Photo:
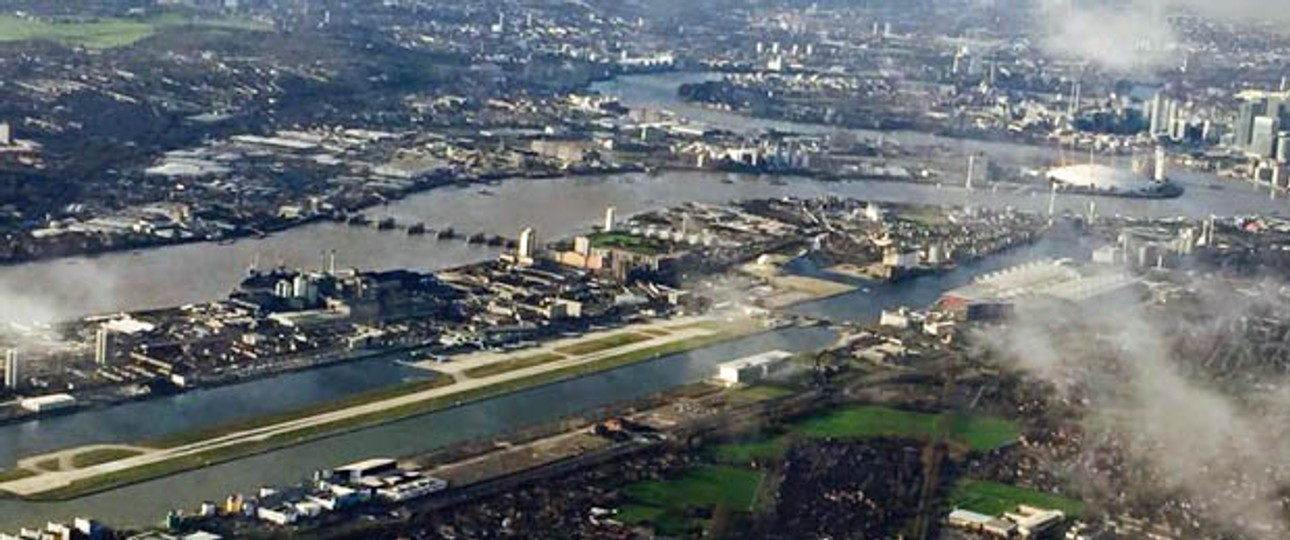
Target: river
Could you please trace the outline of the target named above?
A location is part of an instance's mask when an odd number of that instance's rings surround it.
[[[497,255],[497,249],[464,243],[331,223],[316,223],[257,239],[246,239],[227,245],[197,244],[34,262],[0,268],[0,320],[21,322],[70,318],[89,314],[179,305],[224,296],[236,285],[254,259],[262,266],[318,267],[323,251],[337,249],[339,265],[373,269],[407,268],[433,270],[473,263]],[[624,215],[690,201],[723,202],[738,198],[837,195],[884,201],[1011,206],[1032,211],[1046,211],[1048,193],[1006,194],[902,183],[866,182],[826,183],[791,177],[784,186],[763,177],[696,172],[669,172],[657,175],[628,174],[551,179],[515,179],[487,189],[446,187],[419,194],[367,211],[371,216],[396,218],[402,222],[424,222],[431,227],[452,226],[461,231],[517,236],[519,230],[532,225],[545,238],[556,238],[586,229],[599,221],[605,206],[613,205]],[[1282,214],[1287,208],[1286,202],[1248,184],[1221,180],[1214,176],[1180,171],[1171,176],[1188,190],[1181,198],[1166,200],[1136,200],[1063,195],[1058,199],[1058,211],[1085,212],[1092,201],[1101,215],[1176,216],[1231,215],[1245,213]],[[684,82],[712,78],[711,74],[675,73],[625,77],[596,85],[597,90],[618,96],[627,106],[669,109],[713,126],[736,130],[776,129],[818,133],[836,131],[830,127],[756,119],[688,104],[677,98],[675,88]],[[857,131],[862,137],[884,137],[931,152],[983,152],[998,160],[1034,166],[1053,162],[1055,150],[1037,146],[947,138],[922,133]]]
[[[570,381],[466,405],[462,407],[294,447],[201,470],[184,473],[67,502],[45,504],[0,499],[0,530],[89,514],[119,525],[144,525],[153,523],[173,507],[194,508],[202,501],[219,499],[228,494],[252,490],[259,485],[294,483],[312,471],[371,456],[411,454],[478,437],[497,436],[517,428],[551,421],[618,401],[634,399],[710,376],[718,362],[776,348],[798,351],[819,348],[832,342],[834,334],[822,328],[793,328],[750,337]],[[126,442],[209,426],[232,419],[290,409],[425,375],[385,359],[375,359],[157,399],[0,427],[0,461],[7,464],[31,453],[91,443]],[[797,313],[867,321],[885,307],[927,304],[945,290],[960,285],[981,272],[1040,257],[1079,255],[1087,250],[1076,237],[1056,234],[1037,243],[959,267],[955,271],[892,285],[872,284],[854,293],[796,306]]]
[[[250,262],[257,258],[261,266],[318,267],[323,251],[337,249],[339,265],[375,270],[397,268],[436,270],[496,257],[497,249],[451,241],[331,223],[316,223],[257,239],[243,240],[230,245],[194,244],[0,267],[0,319],[19,322],[70,318],[90,314],[171,306],[223,297],[239,282]],[[802,178],[787,178],[777,185],[770,178],[698,172],[667,172],[659,175],[629,174],[534,180],[515,179],[490,188],[491,196],[473,189],[447,188],[430,191],[369,211],[372,216],[391,216],[406,222],[424,221],[428,224],[516,237],[521,228],[532,225],[546,239],[584,231],[600,221],[605,206],[616,205],[620,216],[690,201],[719,203],[741,198],[836,195],[883,201],[1010,206],[1037,212],[1047,211],[1047,193],[1007,193],[891,182],[823,182]],[[1282,212],[1286,204],[1243,184],[1227,184],[1223,190],[1208,189],[1208,177],[1184,173],[1174,176],[1189,189],[1180,199],[1138,200],[1063,195],[1058,198],[1057,210],[1083,212],[1092,201],[1101,215],[1166,216]]]
[[[264,484],[295,482],[314,469],[374,455],[399,455],[420,452],[471,438],[490,436],[667,389],[708,376],[719,361],[776,347],[803,350],[828,344],[832,334],[819,329],[794,329],[758,336],[337,437],[63,503],[0,502],[0,530],[88,514],[118,525],[152,523],[173,507],[185,507]],[[314,266],[325,250],[336,249],[339,264],[367,269],[410,268],[430,270],[461,265],[497,256],[497,249],[328,223],[320,223],[229,245],[196,244],[125,253],[37,262],[0,268],[1,319],[20,321],[173,305],[222,297],[237,283],[254,257],[261,265]],[[781,183],[757,176],[672,172],[655,175],[631,174],[502,182],[485,193],[476,188],[442,188],[369,210],[369,215],[467,231],[514,236],[521,227],[534,226],[544,238],[558,238],[591,228],[610,204],[626,215],[689,201],[720,202],[744,198],[835,195],[883,201],[1010,206],[1039,212],[1047,207],[1047,194],[996,193],[900,183],[868,182],[829,183],[794,177]],[[388,361],[377,359],[55,418],[0,427],[0,463],[36,452],[96,442],[128,441],[209,426],[232,419],[296,408],[423,375]],[[925,304],[981,272],[1038,257],[1084,253],[1089,247],[1058,237],[962,266],[953,272],[892,285],[866,286],[858,292],[794,308],[802,313],[835,318],[869,319],[885,306]],[[1100,214],[1163,216],[1281,212],[1284,204],[1247,185],[1230,183],[1222,190],[1209,189],[1215,178],[1181,173],[1178,180],[1189,189],[1183,197],[1170,200],[1095,199],[1072,195],[1059,197],[1059,210],[1083,211],[1095,200]],[[759,129],[770,126],[807,131],[822,128],[756,120],[686,105],[675,98],[675,86],[692,75],[667,74],[625,78],[599,86],[631,105],[648,104],[699,116],[702,121],[732,129]],[[919,134],[888,134],[907,144],[941,145],[1011,155],[1016,159],[1041,160],[1051,157],[1045,148],[945,139]]]
[[[294,484],[306,478],[311,471],[375,456],[398,456],[423,452],[465,440],[501,435],[519,428],[545,423],[588,411],[616,402],[637,399],[713,375],[716,363],[777,348],[798,351],[824,347],[836,338],[830,330],[817,327],[788,329],[744,338],[603,373],[528,390],[373,428],[321,440],[196,471],[192,471],[70,501],[55,503],[35,503],[0,499],[0,530],[40,525],[49,520],[63,520],[82,515],[94,516],[116,525],[146,525],[158,522],[170,508],[194,508],[205,500],[220,500],[228,494],[253,492],[258,486]],[[155,412],[162,417],[192,420],[208,411],[186,403],[173,403],[173,408]],[[277,391],[252,393],[237,387],[228,387],[242,394],[242,400],[253,401],[279,396]],[[0,429],[2,439],[22,434],[15,426]],[[90,419],[102,411],[88,411],[82,428],[96,430]],[[254,405],[246,403],[234,403],[236,409]]]

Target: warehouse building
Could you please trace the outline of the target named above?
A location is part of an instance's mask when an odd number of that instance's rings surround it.
[[[787,351],[779,350],[775,350],[723,363],[718,365],[717,382],[729,386],[754,383],[764,379],[788,361],[793,355]]]
[[[397,472],[397,464],[396,460],[385,458],[374,458],[350,464],[336,468],[332,471],[334,475],[348,482],[357,482],[365,478],[380,476]]]
[[[22,408],[35,413],[44,413],[72,407],[76,404],[76,399],[72,396],[68,394],[53,394],[48,395],[23,399],[18,403]]]
[[[1018,527],[1013,523],[996,517],[957,508],[948,515],[948,523],[950,527],[997,538],[1008,538],[1012,536]]]
[[[1113,297],[1139,294],[1142,289],[1141,281],[1120,268],[1089,264],[1078,264],[1068,259],[1039,261],[1009,268],[982,276],[969,285],[953,290],[943,295],[938,304],[940,310],[950,313],[960,320],[987,320],[1005,318],[1011,315],[1017,303],[1023,300],[1045,299],[1079,305],[1088,305]]]

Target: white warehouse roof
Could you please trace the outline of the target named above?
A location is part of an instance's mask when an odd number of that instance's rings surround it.
[[[793,356],[793,354],[783,350],[774,350],[722,363],[717,366],[720,369],[726,368],[731,369],[740,369],[767,364],[784,360]]]
[[[1089,301],[1132,288],[1139,282],[1134,276],[1117,268],[1094,265],[1077,265],[1068,259],[1048,259],[1016,266],[981,276],[969,285],[947,292],[945,296],[969,302],[1011,302],[1018,299],[1041,296],[1079,303]]]
[[[1152,189],[1154,184],[1151,179],[1132,170],[1104,165],[1094,164],[1083,164],[1052,169],[1048,173],[1049,180],[1074,187],[1106,191],[1127,192],[1146,191]]]

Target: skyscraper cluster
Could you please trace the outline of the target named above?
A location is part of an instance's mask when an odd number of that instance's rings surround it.
[[[1233,131],[1233,146],[1244,151],[1251,156],[1264,159],[1272,159],[1280,163],[1286,163],[1290,158],[1290,134],[1282,129],[1287,123],[1287,109],[1284,96],[1277,94],[1268,94],[1246,99],[1240,105]]]
[[[1162,92],[1156,94],[1147,105],[1147,118],[1151,123],[1151,135],[1157,139],[1169,139],[1175,142],[1201,142],[1201,140],[1217,140],[1218,136],[1210,122],[1202,122],[1196,118],[1186,104]]]
[[[1146,105],[1146,116],[1149,123],[1149,134],[1156,139],[1167,139],[1177,142],[1197,143],[1202,142],[1218,142],[1219,134],[1213,122],[1201,121],[1189,105],[1163,92],[1158,92]]]

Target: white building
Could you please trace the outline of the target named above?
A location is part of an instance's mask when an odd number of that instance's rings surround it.
[[[1021,504],[1015,511],[1005,513],[1004,518],[1017,524],[1017,532],[1023,538],[1030,538],[1038,536],[1061,524],[1065,519],[1065,515],[1062,511],[1038,508]]]
[[[1068,190],[1101,193],[1130,195],[1137,194],[1147,194],[1157,190],[1159,186],[1152,177],[1142,175],[1132,170],[1100,164],[1081,164],[1051,169],[1047,174],[1047,178],[1061,190]]]
[[[536,248],[536,234],[534,229],[530,227],[522,230],[519,239],[517,253],[517,263],[532,263],[534,253]]]
[[[348,482],[355,482],[363,478],[384,475],[397,471],[397,461],[392,459],[384,458],[375,458],[354,463],[336,468],[332,472],[339,477]]]
[[[294,524],[300,517],[295,507],[289,504],[284,504],[277,507],[261,507],[256,510],[257,517],[264,521],[280,526],[284,526]]]
[[[996,318],[1010,314],[1016,304],[1024,300],[1045,299],[1078,305],[1090,305],[1108,298],[1130,296],[1140,293],[1141,281],[1122,269],[1091,265],[1079,265],[1068,259],[1036,261],[980,276],[973,283],[948,292],[941,298],[940,307],[951,312],[961,312],[969,319]]]
[[[1017,528],[1014,523],[991,516],[966,510],[956,509],[950,513],[947,520],[950,527],[999,538],[1010,538]]]
[[[95,339],[95,362],[99,365],[106,365],[111,361],[112,353],[112,331],[106,327],[102,327],[96,332]]]
[[[895,310],[882,310],[880,318],[880,326],[902,329],[906,329],[910,327],[911,322],[908,311],[903,309]]]
[[[884,252],[883,265],[889,268],[904,269],[916,268],[919,264],[921,259],[919,252],[916,250],[900,250],[893,247],[888,249]]]
[[[397,503],[424,497],[437,492],[442,491],[448,487],[448,483],[444,480],[433,477],[424,477],[418,479],[390,486],[377,491],[378,496],[388,501]]]
[[[1279,117],[1273,116],[1261,116],[1255,118],[1249,153],[1264,158],[1275,157],[1277,138],[1281,128]]]
[[[76,399],[72,396],[68,394],[52,394],[48,395],[23,399],[18,403],[22,408],[37,413],[47,412],[71,407],[76,404]]]
[[[606,209],[604,220],[603,229],[605,233],[613,232],[616,219],[616,207],[611,206]]]
[[[6,352],[4,368],[5,369],[4,382],[6,388],[15,389],[21,384],[21,371],[19,354],[17,350],[11,349]]]
[[[763,353],[727,362],[718,365],[717,381],[726,385],[748,384],[756,382],[765,378],[794,355],[784,350],[774,350]]]

